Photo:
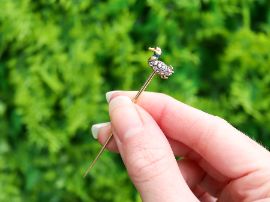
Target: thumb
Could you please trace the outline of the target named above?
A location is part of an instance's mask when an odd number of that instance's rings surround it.
[[[181,174],[174,156],[166,137],[156,123],[149,114],[140,107],[132,102],[128,97],[122,96],[117,96],[110,101],[109,108],[113,133],[120,153],[131,179],[140,193],[143,200],[147,202],[155,201],[182,201],[197,201],[196,197],[194,196],[185,182]]]

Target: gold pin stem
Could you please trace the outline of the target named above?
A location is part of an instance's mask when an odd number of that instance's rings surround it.
[[[148,86],[155,75],[156,73],[153,71],[145,82],[144,84],[135,96],[132,101],[135,103],[136,103],[138,99],[141,94],[147,87]]]
[[[84,177],[86,177],[86,176],[91,169],[95,164],[101,155],[104,151],[106,147],[112,138],[113,136],[113,134],[111,133],[98,153],[95,158],[90,165],[84,174]],[[131,100],[135,103],[136,103],[139,97],[142,93],[147,87],[148,86],[155,75],[156,73],[153,71],[149,76],[141,88],[137,93],[133,99]]]
[[[110,136],[106,139],[106,141],[102,147],[99,151],[95,158],[90,165],[84,174],[83,178],[84,177],[86,177],[86,176],[91,169],[95,164],[96,162],[99,158],[103,152],[110,141],[112,139],[113,135],[111,132]]]

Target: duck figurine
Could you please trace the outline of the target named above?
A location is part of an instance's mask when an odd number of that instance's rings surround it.
[[[156,48],[149,47],[149,50],[152,51],[153,51],[153,55],[148,59],[148,63],[149,65],[153,70],[155,72],[163,79],[168,79],[168,77],[172,75],[174,73],[173,68],[171,65],[167,65],[163,62],[159,60],[160,57],[162,53],[162,51],[160,47],[154,47]]]

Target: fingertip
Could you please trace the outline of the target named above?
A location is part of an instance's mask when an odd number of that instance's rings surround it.
[[[132,133],[138,129],[142,128],[143,124],[139,114],[134,104],[129,97],[125,96],[117,96],[110,100],[109,107],[109,111],[112,123],[113,127],[114,125],[115,132],[118,137],[120,141],[122,141],[129,136],[130,136],[135,133]]]
[[[119,105],[123,104],[123,105],[128,103],[129,104],[133,102],[131,100],[128,96],[122,95],[112,97],[113,94],[109,95],[110,96],[109,105],[110,103],[110,108],[117,106],[115,105]]]
[[[115,91],[110,91],[106,93],[106,99],[108,103],[113,99],[118,96],[126,96],[130,98],[130,99],[134,98],[137,92],[138,91],[127,91],[117,90],[113,90]],[[142,94],[148,93],[150,92],[145,92]]]
[[[100,123],[92,125],[91,129],[92,135],[94,138],[95,139],[97,139],[99,134],[99,130],[100,132],[101,128],[104,128],[110,125],[110,122],[106,122],[104,123]]]
[[[98,140],[101,145],[104,145],[108,139],[111,134],[111,130],[107,130],[109,131],[104,131],[98,136]],[[106,149],[107,149],[112,152],[117,152],[117,153],[119,152],[118,147],[116,143],[114,136],[109,142],[106,147]]]
[[[107,102],[109,103],[113,95],[114,95],[118,92],[122,92],[118,90],[113,90],[115,91],[110,91],[105,94]]]
[[[94,124],[91,128],[92,134],[95,139],[97,139],[100,144],[103,145],[105,144],[112,132],[111,124],[110,122],[106,122],[104,123]],[[117,146],[114,138],[113,137],[105,148],[113,152],[118,152],[118,148]]]

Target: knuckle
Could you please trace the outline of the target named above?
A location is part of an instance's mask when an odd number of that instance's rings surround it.
[[[218,116],[213,116],[213,124],[217,125],[219,127],[223,127],[231,125],[224,119]]]
[[[157,94],[161,97],[164,98],[168,98],[169,96],[163,93],[158,92]]]
[[[223,131],[227,128],[230,127],[230,124],[224,119],[220,117],[216,116],[212,116],[212,120],[210,122],[210,127],[208,128],[212,128],[209,132],[208,136],[209,135],[211,136],[217,134]]]
[[[155,93],[160,100],[167,100],[172,98],[170,96],[163,93],[157,92]]]
[[[202,146],[199,148],[205,152],[207,152],[211,150],[213,148],[211,148],[209,143],[209,139],[213,139],[216,136],[218,136],[226,130],[226,129],[230,124],[225,120],[217,116],[212,116],[211,114],[208,118],[208,124],[206,125],[205,126],[203,131],[202,132],[194,141],[196,144],[200,144]]]
[[[233,197],[234,197],[235,201],[257,201],[265,199],[267,199],[270,197],[269,193],[270,189],[269,177],[267,176],[267,172],[269,175],[269,173],[268,169],[266,172],[262,170],[259,171],[250,173],[242,177],[230,182],[227,186],[227,191],[232,193]],[[255,178],[258,180],[253,180]]]

